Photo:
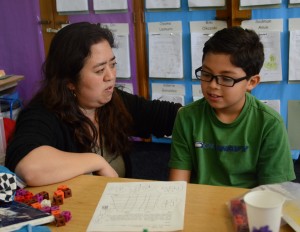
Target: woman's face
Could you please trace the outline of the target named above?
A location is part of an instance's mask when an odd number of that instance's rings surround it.
[[[77,98],[78,103],[81,108],[87,110],[92,110],[96,108],[100,107],[107,103],[111,100],[115,85],[116,77],[116,59],[113,53],[112,49],[110,45],[107,41],[102,41],[98,43],[91,46],[91,52],[90,56],[86,58],[85,64],[80,72],[79,84],[75,87],[75,91]]]

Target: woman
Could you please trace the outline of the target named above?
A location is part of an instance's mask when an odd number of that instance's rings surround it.
[[[158,136],[170,135],[176,113],[180,105],[165,102],[151,101],[115,89],[116,75],[116,58],[113,53],[114,41],[112,33],[107,29],[91,23],[83,22],[68,25],[59,31],[52,40],[47,58],[43,66],[44,76],[43,84],[40,90],[33,98],[28,105],[20,114],[17,120],[14,136],[7,149],[6,166],[13,171],[29,185],[34,186],[45,185],[63,181],[85,173],[114,177],[125,176],[127,171],[124,159],[124,155],[128,154],[130,136],[148,137],[151,133]]]

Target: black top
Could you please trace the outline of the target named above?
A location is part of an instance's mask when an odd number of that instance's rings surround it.
[[[48,145],[67,152],[77,152],[79,151],[76,145],[73,132],[66,123],[60,120],[54,113],[49,111],[40,103],[38,104],[33,104],[29,107],[24,108],[19,115],[17,121],[14,135],[7,148],[6,155],[5,166],[14,171],[16,166],[20,160],[28,154],[32,150],[43,145]],[[130,94],[121,90],[116,89],[123,100],[126,107],[133,118],[134,126],[134,134],[131,136],[147,138],[151,135],[158,137],[162,137],[166,135],[171,135],[176,114],[181,105],[164,101],[155,100],[151,101],[139,96]],[[125,161],[125,162],[128,167],[129,163]]]

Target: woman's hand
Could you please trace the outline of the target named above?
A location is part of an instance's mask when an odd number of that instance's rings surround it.
[[[93,174],[95,175],[111,177],[118,177],[118,174],[110,165],[102,156],[101,159],[102,157],[101,163],[101,167],[98,171],[94,171]]]

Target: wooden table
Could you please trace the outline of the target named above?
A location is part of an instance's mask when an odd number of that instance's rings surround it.
[[[0,91],[3,91],[14,87],[17,86],[18,82],[22,80],[23,78],[24,80],[24,76],[20,75],[13,75],[4,79],[0,79]]]
[[[187,189],[185,215],[184,228],[183,232],[214,232],[218,231],[223,232],[232,232],[234,229],[229,212],[225,203],[231,199],[242,195],[249,190],[243,188],[223,187],[204,185],[188,184]],[[35,194],[43,191],[47,191],[51,198],[59,185],[67,185],[72,191],[72,197],[64,200],[64,204],[61,206],[61,210],[69,210],[72,214],[72,219],[64,226],[60,227],[56,227],[53,225],[48,225],[51,229],[51,231],[63,231],[82,232],[86,230],[95,210],[107,182],[119,182],[142,181],[144,180],[117,178],[111,178],[88,175],[83,175],[62,183],[47,186],[26,188],[28,190]],[[287,224],[281,228],[280,232],[292,232],[293,230]]]

